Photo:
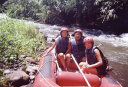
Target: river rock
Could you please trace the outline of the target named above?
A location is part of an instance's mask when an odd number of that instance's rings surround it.
[[[9,83],[10,81],[13,85],[18,86],[24,85],[28,83],[29,81],[29,75],[28,75],[23,71],[13,71],[12,73],[6,76],[6,77]]]
[[[30,75],[30,80],[34,80],[35,76],[36,75]]]
[[[5,69],[7,70],[4,70],[3,74],[6,75],[6,74],[10,74],[11,72],[9,69]]]
[[[25,55],[20,55],[21,58],[25,58],[27,56]]]
[[[33,85],[32,84],[28,84],[28,85],[19,86],[22,87],[33,87]]]
[[[37,71],[37,67],[35,66],[27,66],[26,73],[30,75],[34,75]]]
[[[37,60],[32,57],[26,57],[25,60],[30,63],[37,64],[36,61]]]

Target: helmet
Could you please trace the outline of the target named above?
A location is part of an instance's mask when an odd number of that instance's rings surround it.
[[[67,28],[61,28],[60,32],[65,31],[67,31],[68,33],[69,29]]]
[[[80,29],[78,29],[74,31],[74,34],[77,32],[81,33],[82,37],[83,35],[83,31]]]
[[[87,37],[84,39],[84,43],[90,42],[94,44],[94,41],[92,37]]]
[[[62,31],[67,31],[68,33],[69,29],[67,28],[61,28],[60,33],[61,35]]]

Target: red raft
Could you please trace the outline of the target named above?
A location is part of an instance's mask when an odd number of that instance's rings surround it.
[[[65,86],[72,87],[80,87],[80,86],[84,87],[88,87],[88,86],[83,77],[81,73],[77,72],[73,72],[59,71],[57,67],[56,59],[54,55],[54,53],[50,53],[52,54],[49,54],[43,58],[41,58],[40,63],[38,68],[38,72],[36,77],[35,78],[34,84],[33,87],[62,87],[60,86],[65,87]],[[97,75],[89,74],[85,74],[85,76],[90,84],[91,86],[92,87],[122,87],[119,83],[119,82],[115,80],[109,75],[108,74],[99,78]],[[72,65],[72,67],[75,65],[70,64],[71,67]]]

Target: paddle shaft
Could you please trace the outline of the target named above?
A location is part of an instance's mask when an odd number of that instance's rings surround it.
[[[87,83],[88,87],[92,87],[91,86],[84,74],[81,70],[74,56],[72,55],[71,55],[74,61],[80,72],[84,78],[85,82]]]
[[[103,45],[101,42],[100,44],[95,47],[99,47]]]
[[[54,53],[55,61],[59,72],[60,70],[61,72],[61,70],[58,63],[56,55]]]

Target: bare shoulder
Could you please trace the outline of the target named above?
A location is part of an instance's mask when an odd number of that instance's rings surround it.
[[[94,53],[97,54],[99,54],[100,53],[98,49],[94,49]]]

